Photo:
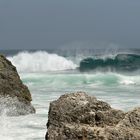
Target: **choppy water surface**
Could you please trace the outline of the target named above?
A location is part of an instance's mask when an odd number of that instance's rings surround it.
[[[66,58],[59,57],[58,55],[54,55],[56,60],[52,59],[51,54],[38,52],[40,53],[33,54],[33,55],[29,53],[25,54],[26,53],[16,55],[8,58],[16,65],[19,72],[22,80],[29,88],[31,92],[33,100],[32,104],[33,104],[36,109],[36,114],[27,115],[27,116],[12,117],[8,117],[3,113],[0,119],[0,139],[3,140],[43,140],[46,132],[47,115],[50,102],[56,99],[61,95],[65,93],[73,92],[78,91],[84,91],[91,95],[95,96],[99,99],[106,101],[111,104],[112,107],[126,111],[132,109],[133,107],[140,106],[140,75],[138,71],[131,73],[118,73],[109,71],[103,72],[96,71],[88,73],[81,73],[77,70],[75,70],[79,64],[73,62],[72,60],[66,60]],[[48,61],[53,61],[53,69],[49,68],[51,63]],[[48,60],[42,63],[44,58]],[[32,64],[30,60],[34,59],[33,64]],[[26,55],[26,57],[20,56],[22,55]],[[74,70],[68,70],[72,68]],[[57,65],[57,68],[54,66]],[[29,59],[26,58],[29,57]]]

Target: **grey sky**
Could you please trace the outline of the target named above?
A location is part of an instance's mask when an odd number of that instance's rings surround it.
[[[87,43],[91,47],[97,46],[90,44],[100,43],[104,42],[109,44],[113,43],[120,46],[135,48],[140,48],[140,0],[78,0],[0,0],[0,49],[36,49],[55,48],[63,46],[64,47],[68,47],[75,42],[81,44]]]

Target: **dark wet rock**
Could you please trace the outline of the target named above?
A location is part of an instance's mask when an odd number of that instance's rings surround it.
[[[50,103],[50,107],[49,110],[47,127],[48,129],[46,136],[46,140],[140,140],[140,108],[137,108],[132,111],[125,113],[122,111],[111,108],[110,105],[105,102],[97,100],[95,97],[89,96],[86,93],[80,92],[76,93],[74,93],[62,95],[59,99]]]
[[[0,55],[0,114],[5,113],[9,115],[23,115],[31,113],[35,113],[35,109],[34,108],[31,104],[32,99],[31,96],[31,95],[27,87],[27,86],[24,85],[20,79],[20,78],[17,72],[16,67],[13,66],[10,61],[5,58],[4,56]]]

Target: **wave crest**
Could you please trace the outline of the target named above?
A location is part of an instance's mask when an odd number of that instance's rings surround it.
[[[134,71],[140,69],[140,55],[134,54],[118,54],[115,56],[110,58],[108,57],[104,59],[105,58],[93,58],[91,57],[83,59],[80,63],[80,68],[79,66],[80,71],[88,71],[98,69],[103,70],[110,69],[108,70],[123,71]]]
[[[68,60],[65,58],[56,54],[49,54],[48,52],[44,51],[39,51],[37,52],[21,52],[14,56],[10,57],[7,58],[16,66],[18,71],[21,72],[39,72],[56,71],[60,71],[74,69],[78,66],[75,64],[70,60]]]

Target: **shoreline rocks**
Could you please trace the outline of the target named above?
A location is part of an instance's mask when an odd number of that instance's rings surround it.
[[[48,130],[46,134],[46,140],[140,140],[140,108],[137,108],[133,110],[126,113],[120,110],[118,110],[111,108],[109,104],[105,102],[97,100],[95,97],[87,95],[86,93],[82,92],[78,92],[76,93],[66,94],[61,96],[58,100],[51,102],[50,105],[48,116],[48,121],[47,126]]]
[[[35,109],[34,108],[31,104],[32,99],[31,96],[31,95],[27,87],[22,82],[17,72],[16,67],[12,65],[13,64],[2,55],[0,55],[0,114],[1,114],[5,113],[6,115],[15,116],[20,115],[24,115],[32,113],[35,113]]]

